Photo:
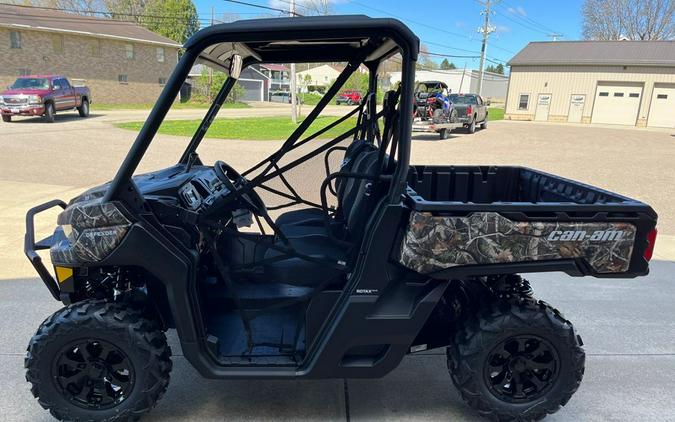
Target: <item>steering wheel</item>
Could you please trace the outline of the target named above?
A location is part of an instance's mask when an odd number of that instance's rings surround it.
[[[257,193],[252,189],[246,189],[249,183],[248,180],[228,164],[218,159],[214,164],[213,168],[215,173],[218,178],[232,194],[239,196],[248,206],[253,213],[259,216],[263,216],[267,215],[267,210],[265,204]],[[245,193],[239,193],[243,190],[249,190]]]

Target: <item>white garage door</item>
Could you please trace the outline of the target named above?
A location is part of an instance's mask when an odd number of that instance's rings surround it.
[[[642,86],[626,84],[598,84],[596,94],[592,117],[592,123],[628,125],[635,125],[642,95]]]
[[[652,98],[648,122],[648,126],[659,127],[666,127],[675,128],[675,85],[662,85],[664,86],[655,85]]]

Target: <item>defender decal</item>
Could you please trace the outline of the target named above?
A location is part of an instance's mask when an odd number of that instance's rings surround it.
[[[415,271],[427,273],[461,265],[490,264],[574,258],[584,258],[597,273],[618,273],[628,271],[637,227],[629,223],[590,222],[586,223],[568,222],[515,222],[493,212],[479,212],[460,217],[448,216],[434,216],[430,213],[412,212],[400,252],[400,263]]]

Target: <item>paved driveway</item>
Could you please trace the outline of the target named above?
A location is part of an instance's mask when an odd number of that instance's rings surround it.
[[[672,393],[675,389],[675,289],[673,285],[675,220],[674,175],[675,137],[664,131],[569,126],[508,122],[492,122],[489,129],[470,136],[459,134],[440,142],[436,136],[418,135],[413,142],[413,162],[435,164],[521,164],[591,183],[650,203],[660,213],[660,238],[650,276],[634,280],[609,280],[579,279],[557,274],[532,275],[536,295],[559,307],[576,324],[585,341],[588,358],[585,382],[570,404],[549,420],[568,421],[642,420],[657,421],[675,420]],[[143,119],[144,111],[96,113],[89,119],[59,116],[52,126],[31,118],[0,126],[0,318],[3,322],[0,334],[0,381],[5,389],[0,402],[4,420],[31,421],[50,420],[29,395],[21,367],[26,342],[42,319],[58,308],[21,254],[24,211],[36,203],[56,197],[68,199],[87,187],[111,179],[136,134],[110,126],[113,121]],[[309,382],[211,381],[201,379],[180,355],[180,349],[174,344],[176,366],[168,394],[147,420],[337,420],[349,418],[355,420],[477,420],[461,402],[446,376],[443,353],[432,352],[408,357],[397,371],[380,380],[366,380]],[[247,167],[278,147],[280,142],[206,140],[200,153],[206,160],[225,159],[239,169]],[[174,163],[185,145],[185,138],[158,136],[141,168],[147,170]],[[279,110],[225,110],[222,114],[232,116],[279,114]],[[37,226],[45,234],[53,228],[54,215],[44,217]],[[204,111],[180,110],[172,118],[196,118]]]

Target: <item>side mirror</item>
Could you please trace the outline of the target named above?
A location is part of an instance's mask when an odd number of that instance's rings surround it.
[[[240,55],[236,54],[234,54],[231,58],[231,60],[229,72],[229,76],[237,80],[240,76],[242,68],[242,59]]]

